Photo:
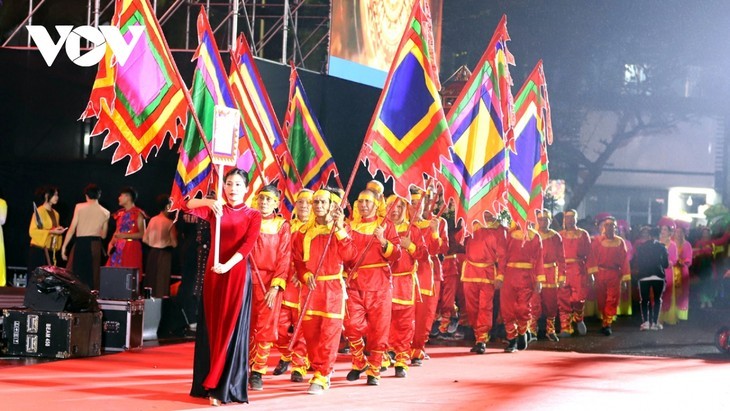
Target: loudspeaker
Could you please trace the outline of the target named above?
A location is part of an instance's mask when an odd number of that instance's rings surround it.
[[[24,296],[24,306],[32,310],[39,311],[58,312],[62,311],[73,312],[95,312],[99,310],[96,298],[91,292],[88,286],[84,284],[74,275],[69,271],[59,267],[51,266],[41,266],[34,270]]]
[[[117,267],[101,267],[100,274],[100,281],[99,298],[107,300],[135,300],[139,298],[139,271],[137,268]]]

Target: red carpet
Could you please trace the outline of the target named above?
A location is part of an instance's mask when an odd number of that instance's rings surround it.
[[[349,367],[349,356],[340,356],[330,390],[321,396],[306,395],[307,383],[291,383],[287,376],[265,376],[263,392],[250,392],[250,405],[237,404],[225,405],[226,409],[298,409],[336,410],[349,409],[438,410],[566,409],[587,410],[617,409],[630,410],[644,405],[666,410],[707,408],[730,409],[727,392],[730,363],[713,361],[529,351],[509,355],[492,348],[483,356],[468,353],[465,347],[432,347],[429,351],[431,358],[421,367],[411,367],[407,379],[395,379],[391,368],[378,387],[365,386],[364,378],[354,383],[347,382],[344,377]],[[183,343],[91,358],[74,359],[24,366],[0,368],[0,409],[7,411],[51,409],[55,411],[72,410],[174,410],[211,409],[205,400],[189,397],[193,343]]]

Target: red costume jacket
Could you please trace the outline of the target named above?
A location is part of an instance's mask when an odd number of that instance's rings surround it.
[[[527,233],[528,238],[525,239],[525,235],[520,228],[514,228],[507,235],[505,251],[499,261],[500,271],[499,280],[504,280],[504,274],[515,269],[526,270],[530,270],[530,276],[533,284],[537,282],[544,283],[545,279],[543,268],[543,257],[541,239],[539,235],[535,230],[529,229]]]
[[[448,239],[446,221],[440,218],[439,225],[439,232],[434,234],[431,230],[430,226],[430,222],[426,220],[420,221],[414,224],[419,230],[426,243],[427,253],[425,253],[417,259],[418,265],[417,272],[421,294],[430,296],[434,295],[434,283],[437,281],[443,281],[443,274],[440,261],[437,255],[446,253],[448,250]]]
[[[504,267],[499,261],[504,258],[506,246],[506,230],[498,221],[488,222],[486,226],[476,223],[474,232],[465,241],[465,261],[462,270],[461,282],[489,283],[493,283],[496,278],[502,276]]]
[[[551,288],[557,287],[558,283],[564,282],[566,278],[565,271],[565,260],[563,243],[562,238],[559,233],[553,230],[549,230],[546,232],[539,232],[542,240],[543,250],[543,263],[545,278],[546,278],[544,287]]]
[[[399,237],[393,224],[381,217],[372,217],[370,218],[363,218],[358,222],[351,223],[351,233],[353,242],[358,253],[357,261],[363,256],[361,262],[347,280],[347,287],[362,291],[375,291],[389,289],[391,285],[391,273],[388,263],[396,261],[401,258],[401,250]],[[378,241],[373,235],[375,228],[385,223],[385,231],[384,236],[388,242],[384,250]],[[353,260],[353,264],[358,262]]]
[[[559,233],[563,241],[563,246],[565,254],[566,272],[566,276],[568,280],[586,274],[587,270],[586,265],[591,254],[591,241],[588,232],[579,228],[572,230],[564,230]]]
[[[261,223],[261,232],[252,253],[252,258],[255,265],[252,279],[254,287],[262,288],[259,282],[259,276],[255,273],[256,267],[266,288],[277,286],[284,290],[286,287],[291,261],[291,232],[289,224],[283,217],[272,215],[264,217]]]
[[[392,298],[393,303],[401,305],[413,306],[416,300],[415,295],[415,289],[416,261],[424,258],[428,258],[428,251],[421,231],[415,224],[411,225],[407,220],[395,226],[399,237],[408,237],[412,240],[410,246],[406,248],[402,248],[401,257],[397,260],[390,263],[392,274],[393,293]]]
[[[336,231],[322,260],[323,252],[333,225],[316,225],[305,227],[294,233],[292,240],[292,257],[298,278],[305,288],[310,276],[316,275],[317,286],[313,292],[307,307],[306,315],[340,319],[344,318],[343,269],[344,262],[350,262],[357,258],[357,251],[349,234],[349,227],[347,226],[342,230]],[[321,258],[322,264],[319,272],[315,273]]]
[[[621,276],[621,281],[631,281],[631,276],[625,243],[621,237],[617,236],[610,240],[602,236],[596,236],[591,244],[592,248],[592,263],[588,271],[590,274],[609,272],[614,272]]]

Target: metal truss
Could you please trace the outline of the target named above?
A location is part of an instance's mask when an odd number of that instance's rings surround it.
[[[209,16],[213,30],[219,40],[223,38],[231,40],[218,43],[222,51],[230,50],[240,32],[246,35],[253,53],[258,57],[281,62],[285,64],[291,61],[298,67],[320,71],[324,65],[322,59],[311,58],[317,56],[323,57],[327,55],[331,2],[324,0],[223,0],[216,1],[206,0],[174,0],[167,2],[150,0],[162,28],[175,26],[179,29],[181,22],[185,27],[184,34],[172,40],[168,35],[168,41],[175,50],[194,50],[197,45],[196,39],[195,17],[199,8],[204,6]],[[2,47],[33,48],[29,32],[24,43],[22,34],[24,26],[33,24],[33,17],[44,5],[48,0],[29,0],[28,12],[4,42]],[[100,21],[109,21],[113,12],[114,0],[87,0],[87,25],[98,27]],[[282,41],[280,47],[274,44],[275,39]]]

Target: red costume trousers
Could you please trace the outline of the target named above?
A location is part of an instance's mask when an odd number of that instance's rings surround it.
[[[395,362],[395,366],[408,369],[408,363],[410,360],[410,346],[413,339],[415,328],[415,306],[411,305],[407,306],[398,304],[393,304],[393,308],[392,313],[389,332],[389,347],[396,353]]]
[[[551,334],[556,332],[555,325],[555,320],[558,313],[558,288],[554,285],[543,286],[543,287],[540,293],[533,293],[533,301],[535,300],[534,296],[539,296],[539,301],[531,306],[531,316],[535,323],[535,329],[530,331],[537,331],[537,321],[543,314],[546,319],[546,333]]]
[[[463,285],[466,310],[471,325],[472,325],[477,343],[483,342],[486,343],[489,339],[489,332],[491,331],[493,323],[493,317],[494,285],[490,283],[472,282],[464,282]]]
[[[336,360],[339,343],[340,335],[342,331],[343,320],[339,319],[317,316],[305,316],[302,322],[302,329],[304,338],[306,342],[306,349],[311,368],[314,373],[314,377],[310,380],[310,384],[315,383],[327,388],[326,383],[328,377],[333,370],[334,364]]]
[[[519,335],[525,334],[528,329],[530,318],[530,304],[534,291],[534,287],[531,270],[525,269],[506,267],[504,276],[505,280],[500,290],[500,308],[508,339],[514,339]]]
[[[295,308],[287,306],[282,306],[280,310],[278,322],[278,332],[277,347],[281,355],[281,360],[291,362],[292,367],[292,371],[298,371],[300,374],[305,375],[308,367],[307,360],[307,352],[302,332],[298,333],[297,340],[293,345],[292,349],[288,350],[291,343],[293,329],[298,321],[299,310]]]
[[[368,365],[367,374],[379,378],[383,355],[388,347],[388,336],[391,319],[392,297],[391,289],[372,291],[363,291],[348,288],[347,310],[344,322],[345,329],[344,334],[351,346],[352,368],[358,370],[364,370]],[[365,349],[371,353],[367,360],[364,355]],[[368,344],[366,345],[363,340],[364,336]]]
[[[282,293],[279,293],[274,303],[273,308],[269,308],[266,304],[264,298],[264,292],[259,284],[253,284],[252,310],[251,315],[250,356],[251,370],[263,374],[267,372],[267,362],[271,348],[278,339],[277,333],[279,313],[281,308],[281,301]]]
[[[616,314],[619,300],[621,284],[621,273],[617,270],[607,270],[599,268],[595,278],[595,287],[598,311],[602,314],[603,327],[610,326],[613,321],[613,318]]]
[[[438,304],[441,287],[441,281],[434,281],[434,294],[429,296],[421,293],[421,302],[417,299],[415,305],[415,331],[411,347],[411,358],[423,359],[424,355],[425,345],[428,341],[436,313],[436,309]]]
[[[582,274],[582,270],[579,263],[568,263],[566,266],[566,284],[558,289],[558,303],[560,315],[560,323],[562,331],[573,333],[572,322],[578,322],[583,321],[584,310],[588,287],[586,276]]]
[[[458,255],[446,256],[442,264],[443,268],[444,278],[440,292],[438,304],[438,311],[441,317],[439,331],[443,333],[447,333],[447,328],[451,318],[455,313],[455,305],[457,297],[457,290],[461,287],[460,278],[460,268],[463,263],[464,254],[456,254]]]
[[[542,302],[540,293],[534,293],[534,291],[530,300],[530,321],[528,329],[533,334],[537,335],[538,325],[538,321],[542,313],[542,308],[541,306]]]

